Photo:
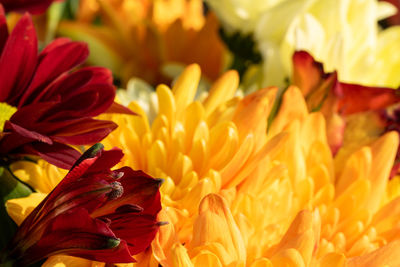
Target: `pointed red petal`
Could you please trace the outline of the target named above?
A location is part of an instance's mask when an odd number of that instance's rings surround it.
[[[53,143],[52,145],[48,145],[43,143],[32,143],[31,145],[24,147],[24,151],[28,154],[32,154],[37,155],[41,157],[45,160],[54,165],[60,168],[66,169],[70,169],[76,161],[79,158],[81,154],[76,150],[71,147],[64,144],[58,143]]]
[[[18,125],[22,125],[26,128],[39,132],[43,133],[47,133],[51,130],[42,126],[44,125],[36,125],[42,122],[42,116],[46,114],[46,113],[61,102],[57,101],[51,101],[53,102],[48,102],[36,103],[23,107],[17,110],[10,119],[10,121]]]
[[[109,226],[116,236],[126,241],[128,245],[131,254],[134,255],[139,253],[143,251],[148,247],[149,247],[157,232],[159,228],[159,224],[158,224],[155,216],[133,212],[125,212],[120,210],[102,217],[109,219],[111,222]]]
[[[68,42],[61,45],[53,46],[53,49],[48,49],[44,55],[41,54],[35,74],[28,88],[19,102],[19,106],[22,106],[33,101],[38,94],[45,88],[56,78],[65,72],[83,63],[89,55],[87,44],[78,42]]]
[[[104,112],[107,113],[117,113],[122,114],[137,115],[137,114],[133,112],[133,111],[126,107],[122,105],[115,102],[113,102],[113,104]]]
[[[53,142],[48,136],[46,136],[34,131],[31,131],[13,123],[9,121],[7,121],[7,123],[5,125],[5,130],[13,132],[18,134],[23,137],[31,139],[32,141],[36,141],[41,142],[52,146]]]
[[[98,261],[113,263],[122,263],[135,262],[125,244],[120,242],[113,232],[109,228],[106,223],[100,220],[91,218],[86,209],[76,209],[66,213],[62,214],[55,218],[52,223],[48,226],[39,242],[24,253],[31,256],[30,258],[26,257],[24,262],[21,262],[21,264],[31,263],[54,254],[63,254],[76,256]]]
[[[81,120],[74,124],[71,124],[58,131],[52,135],[52,139],[58,142],[73,145],[81,145],[92,144],[100,141],[103,139],[115,129],[118,127],[114,122],[108,121],[95,120],[90,118],[85,119],[85,123]]]
[[[103,151],[102,153],[97,159],[90,167],[87,172],[98,172],[105,169],[109,169],[113,167],[120,162],[120,161],[124,155],[121,149],[117,148],[113,148],[113,149],[107,151]]]
[[[1,85],[0,96],[0,102],[6,102],[12,105],[15,105],[14,101],[23,93],[31,78],[36,66],[37,56],[37,39],[35,30],[31,18],[28,14],[25,14],[18,22],[8,39],[2,52],[0,60],[0,81]]]
[[[8,30],[7,23],[3,7],[2,7],[0,3],[0,56],[3,50],[3,49],[8,37]]]

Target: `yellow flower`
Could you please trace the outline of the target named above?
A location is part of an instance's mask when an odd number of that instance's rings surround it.
[[[208,72],[204,73],[208,79],[212,80],[216,79],[222,70],[223,56],[223,47],[218,35],[218,27],[216,18],[212,15],[203,16],[202,0],[170,0],[166,1],[154,0],[124,0],[120,1],[110,0],[85,0],[81,2],[78,17],[80,21],[64,21],[59,25],[59,34],[83,41],[88,42],[91,52],[89,59],[90,63],[105,66],[111,69],[114,73],[118,74],[124,85],[132,77],[138,77],[154,85],[168,80],[165,69],[172,63],[186,65],[197,61]],[[98,16],[102,22],[102,26],[90,24]]]
[[[224,0],[225,5],[219,5],[218,1],[208,0],[221,20],[235,30],[253,32],[259,51],[263,54],[264,61],[261,73],[257,76],[261,85],[284,85],[285,78],[291,77],[292,68],[291,61],[294,50],[305,50],[309,52],[319,61],[323,62],[327,71],[338,70],[340,81],[373,86],[393,87],[397,88],[400,84],[400,27],[391,27],[381,31],[378,26],[378,20],[388,17],[396,12],[395,8],[386,2],[376,0],[356,1],[334,0],[318,1],[308,0],[264,1],[264,5],[243,4],[243,1]],[[252,25],[250,29],[240,25]]]
[[[319,112],[309,113],[301,91],[295,87],[290,87],[284,92],[277,115],[268,126],[267,119],[274,108],[275,99],[280,92],[274,87],[266,88],[244,97],[234,96],[238,83],[238,75],[233,71],[228,72],[215,82],[206,98],[201,100],[194,100],[201,73],[198,65],[190,65],[171,88],[160,84],[156,90],[158,101],[158,113],[153,122],[149,123],[144,112],[135,101],[128,106],[140,116],[108,115],[121,126],[104,140],[106,147],[119,146],[124,148],[125,156],[121,163],[165,179],[161,188],[163,208],[159,220],[171,222],[161,228],[150,249],[142,255],[140,266],[210,266],[372,266],[396,266],[400,264],[400,236],[397,222],[400,217],[400,183],[397,177],[389,182],[388,178],[399,142],[397,133],[391,132],[352,153],[345,164],[337,165],[330,151],[326,136],[324,116]],[[48,264],[67,260],[80,264],[79,259],[67,258],[49,259]],[[13,199],[8,205],[25,206]]]
[[[269,9],[283,1],[284,0],[255,0],[251,1],[245,0],[205,0],[216,13],[220,19],[224,27],[229,31],[239,31],[243,33],[252,33],[255,29],[260,18],[265,11]]]

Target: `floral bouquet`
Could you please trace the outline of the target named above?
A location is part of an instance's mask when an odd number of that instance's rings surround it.
[[[224,266],[233,267],[361,267],[400,266],[400,67],[400,0],[58,0],[0,0],[0,266],[14,267],[25,266],[67,267],[71,266],[182,267]]]

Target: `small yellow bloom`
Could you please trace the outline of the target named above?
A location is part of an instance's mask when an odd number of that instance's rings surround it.
[[[301,91],[295,87],[289,87],[283,95],[279,110],[271,124],[267,126],[267,120],[276,99],[277,89],[273,87],[260,90],[244,97],[235,96],[239,76],[233,71],[228,72],[215,82],[206,98],[202,100],[194,100],[201,73],[198,65],[190,65],[171,88],[160,84],[156,90],[158,101],[158,112],[153,122],[149,123],[145,113],[138,103],[133,102],[128,106],[140,116],[114,114],[109,116],[121,126],[104,140],[105,145],[124,147],[125,156],[122,163],[166,180],[161,188],[163,208],[158,220],[170,222],[161,228],[150,249],[144,254],[139,266],[207,266],[349,266],[395,266],[399,265],[400,237],[397,221],[400,217],[400,192],[398,179],[389,183],[388,176],[394,160],[399,141],[398,133],[390,132],[371,143],[351,153],[345,162],[339,165],[332,156],[328,143],[324,117],[320,112],[309,113]],[[56,260],[52,258],[46,263]]]

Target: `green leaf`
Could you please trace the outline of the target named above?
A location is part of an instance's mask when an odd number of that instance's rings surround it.
[[[0,227],[1,231],[0,238],[0,250],[2,250],[13,236],[17,228],[17,226],[8,215],[5,206],[6,201],[10,199],[16,198],[25,197],[31,194],[32,190],[26,185],[22,183],[7,169],[3,167],[0,167],[0,222]]]
[[[51,5],[47,11],[47,31],[45,41],[46,44],[50,43],[55,37],[57,28],[60,21],[65,11],[66,7],[66,3],[64,2],[56,2]]]

